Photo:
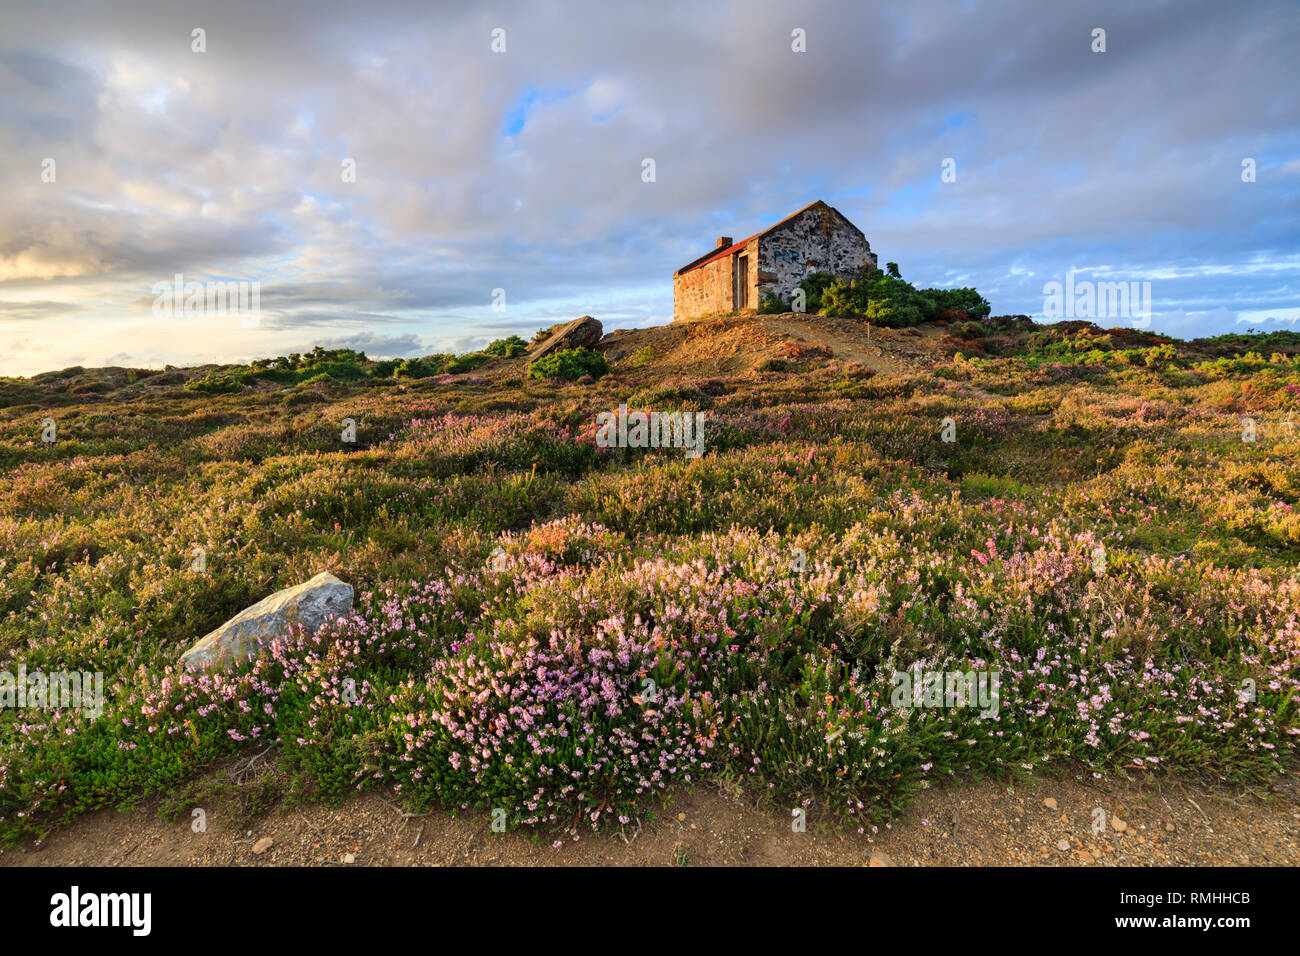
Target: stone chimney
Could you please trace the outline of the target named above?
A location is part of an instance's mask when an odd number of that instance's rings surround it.
[[[716,244],[716,248],[720,249],[728,247],[732,245],[733,241],[731,237],[722,236],[718,238]]]

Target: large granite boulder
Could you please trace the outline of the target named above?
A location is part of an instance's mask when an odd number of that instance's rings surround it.
[[[552,327],[530,347],[528,355],[531,362],[553,352],[584,347],[589,348],[598,343],[603,335],[602,323],[590,316],[584,316]]]
[[[181,663],[191,669],[212,669],[227,670],[267,648],[274,640],[287,634],[291,625],[301,625],[306,632],[313,633],[330,619],[347,616],[352,608],[354,589],[326,571],[303,583],[274,593],[246,609],[201,639],[182,655]]]

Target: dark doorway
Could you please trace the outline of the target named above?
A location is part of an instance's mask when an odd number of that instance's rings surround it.
[[[736,312],[748,308],[748,259],[747,255],[742,254],[735,257],[734,284],[734,299]]]

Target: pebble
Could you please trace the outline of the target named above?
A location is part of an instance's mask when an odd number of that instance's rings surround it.
[[[1056,799],[1048,796],[1043,802],[1045,807],[1054,810],[1058,808],[1058,803]]]
[[[355,854],[352,853],[348,853],[343,856],[343,864],[351,864],[355,863],[356,859]]]
[[[252,847],[252,851],[255,855],[259,855],[270,849],[273,845],[273,839],[270,837],[264,837],[256,842]]]
[[[1125,832],[1128,828],[1127,822],[1112,814],[1110,821],[1114,830],[1121,833]]]
[[[1172,823],[1166,823],[1165,828],[1166,832],[1175,832],[1175,825]]]
[[[1057,846],[1060,851],[1065,852],[1070,849],[1070,844],[1068,840],[1063,839],[1058,842]]]
[[[869,863],[869,867],[890,867],[893,865],[890,859],[886,854],[878,852],[873,852],[870,857]]]

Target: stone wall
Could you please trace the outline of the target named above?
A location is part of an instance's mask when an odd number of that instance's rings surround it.
[[[739,254],[747,254],[749,258],[749,270],[750,308],[756,307],[758,303],[753,297],[754,282],[757,274],[758,240],[753,238],[743,249],[721,257],[711,262],[674,276],[674,319],[689,318],[734,311],[736,307],[733,281],[734,257]]]
[[[844,217],[825,203],[818,203],[775,227],[758,239],[758,254],[755,258],[757,297],[754,306],[766,295],[776,295],[788,303],[801,280],[811,272],[824,272],[850,278],[865,266],[877,267],[877,259],[864,235]]]

